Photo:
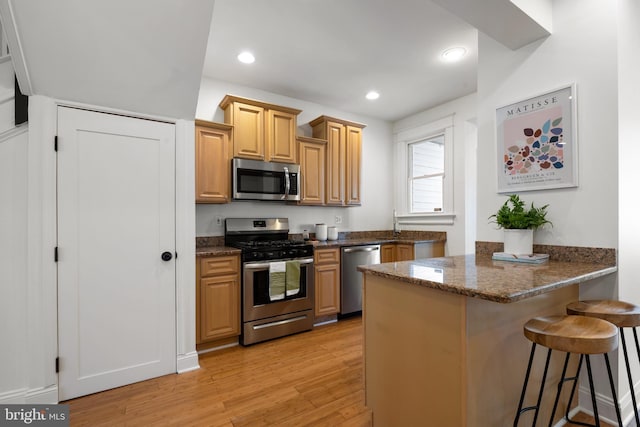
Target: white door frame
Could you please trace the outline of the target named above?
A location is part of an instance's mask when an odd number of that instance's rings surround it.
[[[25,316],[28,333],[28,344],[29,388],[25,392],[25,403],[58,403],[57,376],[55,369],[55,360],[57,356],[57,299],[56,266],[52,255],[56,242],[56,158],[53,146],[57,128],[57,106],[66,106],[173,123],[176,127],[176,251],[178,255],[176,262],[176,335],[177,345],[176,364],[178,374],[199,368],[195,342],[195,249],[194,130],[194,121],[142,115],[137,113],[56,100],[36,94],[29,100],[28,197],[28,253],[29,265],[27,283],[28,311]]]

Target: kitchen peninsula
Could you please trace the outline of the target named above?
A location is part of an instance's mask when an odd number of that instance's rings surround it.
[[[606,252],[606,257],[583,257],[577,261],[563,259],[550,253],[550,260],[542,264],[529,264],[492,260],[490,253],[417,260],[358,267],[364,274],[364,291],[363,304],[365,339],[365,378],[366,404],[373,412],[374,426],[401,426],[424,425],[426,419],[430,425],[453,426],[506,426],[512,424],[519,399],[531,343],[523,336],[523,324],[532,317],[564,313],[566,304],[579,298],[579,283],[610,275],[617,271],[614,250],[597,250]],[[555,352],[547,384],[552,389],[559,378],[562,354]],[[537,352],[536,366],[543,364],[542,352]],[[554,393],[547,391],[544,398],[553,400]],[[548,419],[548,413],[543,404],[542,419]],[[537,387],[530,387],[531,398],[537,391]],[[540,381],[534,368],[534,383]],[[614,280],[609,291],[614,295]],[[556,417],[564,410],[561,405]]]

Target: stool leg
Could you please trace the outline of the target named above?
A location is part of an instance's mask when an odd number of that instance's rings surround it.
[[[560,381],[558,383],[557,391],[551,415],[549,421],[549,427],[553,427],[553,421],[557,408],[560,396],[564,382],[569,379],[565,379],[569,360],[570,357],[570,353],[566,353],[565,361],[564,364]],[[570,401],[569,404],[570,406]]]
[[[573,400],[577,386],[580,372],[584,357],[581,353],[579,360],[575,376],[565,379],[568,380],[572,380],[573,382],[572,390],[570,396],[567,406],[565,414],[565,419],[569,422],[571,422],[575,424],[579,424],[583,425],[592,426],[591,424],[586,424],[574,421],[569,418],[569,413],[571,408],[571,404]]]
[[[532,427],[536,425],[540,407],[548,370],[551,354],[553,350],[549,349],[547,355],[541,383],[534,415],[534,419],[532,425]]]
[[[526,391],[536,347],[536,343],[533,343],[531,351],[522,392],[521,395],[517,413],[514,422],[514,427],[516,427],[518,423],[521,414],[527,411],[535,409],[534,418],[532,423],[532,427],[536,425],[545,384],[552,350],[548,349],[543,375],[538,395],[537,404],[533,406],[522,408]]]
[[[532,343],[528,365],[526,372],[522,391],[516,415],[513,426],[516,427],[518,424],[519,419],[521,414],[526,411],[533,408],[528,408],[522,409],[523,404],[526,391],[531,370],[532,364],[534,358],[536,347],[536,343]]]
[[[640,345],[637,332],[637,328],[633,326],[633,332],[636,348],[638,359],[640,362]],[[633,386],[631,392],[635,395],[635,389]],[[633,408],[636,412],[636,414],[638,413],[637,408]],[[639,421],[638,426],[640,427],[640,423]]]
[[[612,374],[611,369],[609,358],[607,353],[604,353],[605,362],[606,362],[607,371],[612,392],[612,398],[614,402],[618,423],[619,426],[623,426],[619,404],[615,390],[615,386]],[[633,397],[633,392],[632,395]]]
[[[589,355],[585,355],[589,383],[592,403],[595,422],[596,427],[600,427],[601,426],[597,409],[597,406],[594,386],[593,381],[590,359]]]
[[[631,370],[628,353],[627,349],[625,336],[623,330],[623,328],[619,328],[620,335],[622,344],[627,373],[630,389],[632,404],[634,410],[634,414],[636,421],[636,425],[640,427],[640,415],[638,414],[637,403],[634,390],[634,384],[632,378]],[[635,334],[635,327],[634,329],[634,334],[637,340],[637,334]]]

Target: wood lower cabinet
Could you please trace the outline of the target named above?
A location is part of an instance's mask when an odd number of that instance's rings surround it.
[[[297,138],[298,144],[298,157],[300,164],[301,188],[301,196],[300,205],[323,205],[325,202],[325,177],[326,149],[327,141],[315,138],[303,137],[301,136]]]
[[[434,241],[432,242],[419,242],[414,244],[400,243],[387,243],[381,245],[381,262],[395,262],[426,258],[440,257],[444,256],[444,241]]]
[[[361,205],[361,184],[362,130],[365,125],[325,116],[320,116],[309,123],[312,128],[313,137],[327,140],[325,191],[326,204],[336,206]]]
[[[381,263],[393,262],[396,260],[395,251],[396,246],[395,242],[390,244],[382,244],[381,247]]]
[[[230,179],[231,173],[230,169],[231,151],[230,143],[232,127],[226,124],[195,120],[195,149],[196,203],[229,203],[231,190]]]
[[[196,343],[200,344],[240,335],[240,260],[238,255],[208,257],[199,259],[196,264],[197,282],[196,298],[197,302],[196,309]]]
[[[316,249],[314,252],[315,274],[315,317],[336,314],[340,311],[340,248],[333,248],[331,249]]]
[[[232,125],[234,130],[232,139],[233,157],[269,161],[289,163],[297,163],[296,137],[297,117],[301,110],[276,105],[254,100],[230,95],[226,95],[219,105],[224,111],[224,119],[225,123]]]
[[[413,260],[415,259],[414,250],[414,244],[396,244],[395,261],[400,261]]]

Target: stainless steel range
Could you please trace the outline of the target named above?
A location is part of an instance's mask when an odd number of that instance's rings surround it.
[[[314,287],[313,246],[307,242],[288,239],[289,229],[288,218],[227,218],[225,222],[225,245],[242,249],[242,328],[240,343],[246,345],[312,329],[314,321]]]

